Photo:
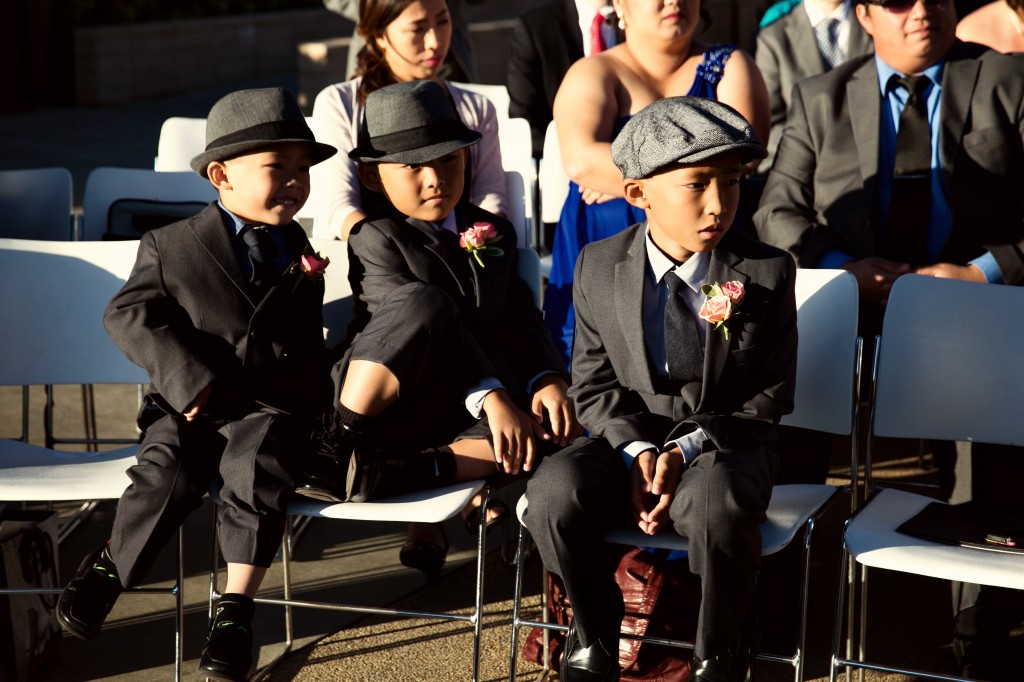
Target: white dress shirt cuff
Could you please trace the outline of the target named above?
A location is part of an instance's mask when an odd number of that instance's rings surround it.
[[[704,442],[708,439],[708,435],[701,429],[699,428],[672,442],[679,448],[684,460],[685,467],[688,467],[700,453]]]
[[[658,448],[652,443],[645,441],[632,441],[620,446],[620,454],[625,465],[628,471],[632,469],[634,459],[640,454],[645,451],[650,450],[657,452]]]
[[[465,405],[467,409],[474,418],[480,419],[483,409],[483,403],[487,395],[494,390],[504,388],[503,384],[498,379],[489,377],[484,379],[475,387],[469,391],[465,400]]]

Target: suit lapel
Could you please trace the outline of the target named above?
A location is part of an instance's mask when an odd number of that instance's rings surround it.
[[[798,61],[796,72],[801,74],[801,78],[824,73],[824,65],[818,47],[813,28],[802,8],[798,8],[787,17],[785,29],[786,36],[792,46],[795,55]]]
[[[235,287],[241,292],[254,308],[258,305],[259,301],[255,296],[255,290],[238,262],[224,218],[216,204],[211,204],[193,220],[189,224],[190,230],[215,265],[222,270]]]
[[[650,365],[647,359],[644,337],[642,306],[647,259],[645,245],[647,225],[645,221],[637,227],[635,236],[625,258],[615,264],[615,308],[619,322],[630,356],[636,360],[638,375],[641,381],[640,390],[653,393],[654,389]]]
[[[705,345],[705,362],[701,396],[696,411],[700,411],[713,400],[715,389],[719,386],[730,351],[739,343],[741,335],[739,329],[742,325],[736,325],[728,340],[722,330],[715,330],[708,324]],[[708,274],[708,284],[721,283],[735,280],[741,282],[746,287],[750,279],[748,275],[736,269],[740,259],[732,252],[718,247],[712,254]],[[743,312],[741,307],[737,312]]]
[[[399,221],[403,220],[415,228],[425,236],[424,247],[440,264],[452,279],[461,295],[466,296],[470,295],[466,287],[468,283],[463,281],[451,267],[445,255],[445,248],[440,239],[435,226],[431,223],[399,214],[395,219]],[[457,223],[460,214],[456,213]]]
[[[877,71],[874,59],[868,59],[861,68],[856,70],[846,86],[846,114],[849,118],[859,159],[863,182],[867,196],[874,197],[877,181],[881,99],[879,88]],[[857,112],[852,112],[851,107],[856,103],[859,107]]]
[[[950,52],[943,69],[941,99],[940,162],[946,178],[954,177],[954,161],[963,135],[965,124],[969,117],[969,111],[981,61],[974,59],[959,59],[961,43],[957,42]]]

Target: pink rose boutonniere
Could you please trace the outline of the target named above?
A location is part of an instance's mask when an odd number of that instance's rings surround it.
[[[720,329],[727,341],[731,337],[727,323],[736,313],[736,309],[745,298],[745,290],[742,283],[734,280],[719,284],[702,285],[701,290],[708,297],[704,302],[699,312],[699,317],[712,325],[712,329]]]
[[[485,267],[481,255],[501,256],[505,252],[501,249],[492,245],[503,239],[492,223],[484,222],[477,222],[460,234],[460,247],[467,251],[476,261],[481,268]]]
[[[326,269],[330,263],[330,259],[322,257],[318,252],[314,254],[305,254],[301,255],[299,261],[291,265],[288,272],[296,275],[295,282],[292,291],[295,291],[302,282],[306,280],[323,280]]]

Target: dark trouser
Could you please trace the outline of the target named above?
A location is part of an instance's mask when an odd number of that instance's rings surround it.
[[[953,608],[955,616],[954,651],[962,671],[967,676],[999,682],[1020,679],[1020,671],[1014,669],[1009,642],[1011,631],[1024,620],[1024,591],[992,586],[953,582]],[[1019,447],[973,443],[971,447],[971,503],[984,513],[999,517],[1024,519],[1024,505],[1020,500],[1020,482],[1024,476],[1024,458]]]
[[[764,521],[776,465],[776,456],[762,447],[752,451],[722,450],[702,453],[684,473],[668,513],[677,532],[689,538],[689,566],[702,579],[702,595],[695,655],[701,658],[737,653],[741,626],[752,610],[762,547],[758,525]],[[620,457],[604,440],[580,438],[568,448],[543,460],[527,487],[529,505],[525,519],[546,567],[563,579],[583,646],[589,646],[598,638],[618,632],[624,609],[622,597],[614,578],[618,555],[610,551],[602,536],[609,527],[631,521],[630,475]]]
[[[465,406],[466,390],[461,368],[465,343],[463,325],[456,303],[442,289],[423,283],[411,283],[398,288],[383,301],[333,371],[336,400],[340,395],[349,363],[358,360],[385,365],[399,381],[399,398],[375,419],[364,435],[366,441],[378,448],[393,446],[424,448],[450,444],[457,436],[477,423]]]
[[[222,553],[226,562],[269,567],[282,541],[286,504],[295,484],[285,467],[301,435],[293,417],[264,409],[218,427],[167,415],[156,420],[147,429],[134,466],[127,471],[132,482],[119,499],[111,536],[110,549],[124,587],[140,584],[161,551],[191,512],[199,507],[212,482],[220,478],[222,504],[218,506],[219,534]]]

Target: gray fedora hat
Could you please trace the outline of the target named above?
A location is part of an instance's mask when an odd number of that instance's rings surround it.
[[[481,139],[480,133],[470,129],[461,121],[444,87],[434,81],[409,81],[386,86],[368,94],[365,106],[365,123],[357,147],[348,154],[351,159],[362,162],[424,163],[476,143]]]
[[[207,177],[207,166],[214,161],[223,161],[275,143],[304,142],[311,144],[312,163],[316,164],[334,155],[337,150],[333,147],[316,141],[294,96],[290,91],[280,88],[239,90],[226,95],[214,104],[207,119],[206,134],[206,149],[190,161],[191,168],[202,177]]]
[[[630,119],[615,138],[611,147],[612,158],[624,178],[642,179],[669,165],[677,163],[696,163],[725,152],[739,151],[743,163],[765,158],[767,151],[748,122],[734,109],[722,103],[704,98],[684,96],[660,99],[647,106]]]

